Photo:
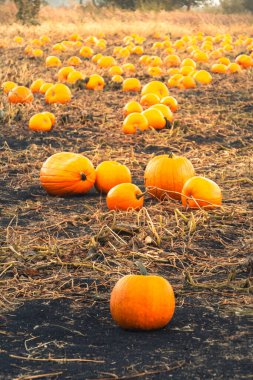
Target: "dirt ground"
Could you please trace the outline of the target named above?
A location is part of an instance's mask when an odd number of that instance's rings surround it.
[[[113,86],[105,72],[106,87],[102,93],[88,91],[79,86],[72,86],[73,99],[68,106],[46,104],[42,95],[37,95],[33,105],[8,105],[5,97],[1,92],[0,139],[0,212],[0,276],[1,292],[0,347],[2,359],[0,366],[0,379],[130,379],[134,378],[153,379],[249,379],[252,375],[252,277],[253,269],[252,246],[253,195],[252,190],[253,71],[247,70],[241,74],[230,77],[216,74],[211,86],[186,91],[178,89],[171,90],[171,94],[177,98],[180,106],[172,128],[125,136],[121,131],[123,106],[130,99],[140,99],[139,94],[125,93]],[[146,195],[144,208],[138,212],[109,212],[104,198],[94,189],[84,196],[64,198],[50,197],[39,184],[39,172],[42,164],[52,153],[68,151],[85,154],[95,166],[102,161],[113,159],[127,165],[131,171],[134,183],[144,190],[143,175],[148,160],[155,155],[172,151],[190,159],[198,173],[214,180],[221,186],[223,194],[223,207],[214,211],[186,210],[176,201],[159,202]],[[162,275],[174,286],[176,297],[176,313],[171,323],[162,330],[150,332],[125,331],[116,326],[109,315],[109,300],[110,292],[117,279],[127,273],[139,273],[135,264],[137,260],[142,262],[150,273]],[[27,86],[38,76],[51,81],[57,70],[46,70],[44,62],[24,57],[21,47],[11,47],[1,50],[0,67],[0,81],[13,80]],[[28,121],[32,114],[45,110],[52,111],[58,119],[55,128],[46,134],[28,130]],[[143,85],[152,79],[140,69],[136,75]],[[93,64],[84,60],[84,68],[88,75],[95,71]],[[120,39],[114,35],[108,47],[108,54]],[[148,53],[154,39],[145,45]],[[67,59],[74,52],[65,52],[63,58]],[[169,78],[165,76],[159,79],[165,81]]]

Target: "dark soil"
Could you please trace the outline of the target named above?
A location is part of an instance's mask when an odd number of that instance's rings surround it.
[[[1,329],[1,348],[2,352],[1,379],[24,378],[28,380],[30,376],[48,374],[45,378],[52,379],[130,379],[134,378],[151,379],[166,379],[170,378],[181,379],[249,379],[252,374],[252,360],[253,334],[249,335],[249,326],[253,327],[253,320],[246,316],[222,314],[216,304],[207,308],[204,302],[193,297],[186,297],[183,306],[177,308],[172,322],[164,329],[148,332],[125,331],[115,325],[111,319],[107,302],[98,301],[93,305],[86,305],[81,302],[76,303],[68,299],[28,301],[14,313],[6,315],[4,325]],[[65,358],[65,362],[50,362],[50,359]],[[38,362],[31,359],[38,358]],[[83,363],[81,359],[88,359]],[[46,359],[40,362],[39,358]],[[77,360],[71,363],[71,359]]]

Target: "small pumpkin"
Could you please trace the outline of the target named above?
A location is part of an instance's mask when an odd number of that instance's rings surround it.
[[[30,118],[29,123],[29,129],[33,130],[34,131],[49,131],[51,130],[53,125],[52,121],[50,117],[47,113],[37,113]]]
[[[195,175],[195,171],[192,164],[186,157],[174,155],[175,154],[171,153],[167,155],[161,155],[153,157],[148,163],[145,170],[144,175],[145,186],[151,195],[160,199],[163,199],[167,196],[177,200],[181,200],[181,192],[184,185],[187,180]]]
[[[103,161],[97,166],[96,171],[96,177],[95,186],[98,191],[102,193],[108,193],[110,189],[117,185],[121,183],[131,183],[131,173],[127,166],[115,161]]]
[[[138,210],[142,208],[144,200],[143,195],[139,187],[131,183],[122,183],[115,186],[109,191],[107,195],[106,200],[107,205],[110,210],[120,210],[124,211],[131,210]]]
[[[217,183],[207,178],[200,176],[194,176],[187,180],[183,187],[182,192],[182,196],[181,198],[183,206],[187,206],[191,208],[198,208],[202,207],[206,209],[212,209],[218,206],[221,206],[222,202],[222,193],[220,188]]]
[[[79,194],[83,194],[89,191],[94,185],[96,177],[95,168],[89,159],[83,155],[70,152],[60,152],[51,156],[44,162],[40,171],[40,180],[41,184],[48,194],[58,196],[65,196]]]
[[[142,105],[136,101],[132,100],[125,104],[124,108],[123,109],[123,115],[126,116],[127,116],[132,113],[141,113],[143,110]]]
[[[70,102],[72,95],[70,90],[69,87],[62,83],[58,83],[54,85],[49,87],[45,94],[45,98],[46,102],[50,104],[54,103],[58,103],[63,104]]]
[[[11,103],[17,104],[20,103],[30,103],[33,101],[34,97],[30,89],[24,86],[17,86],[13,88],[12,89],[8,94],[8,101]]]
[[[138,92],[140,91],[142,86],[141,87],[141,82],[136,78],[128,78],[124,80],[122,84],[122,90],[125,92]]]
[[[148,129],[149,124],[147,118],[141,113],[137,112],[133,112],[126,117],[123,123],[122,129],[123,133],[128,134],[134,134],[138,131],[144,131]]]
[[[168,324],[174,315],[175,305],[175,298],[173,289],[170,283],[163,277],[156,275],[142,275],[127,275],[119,279],[111,292],[110,301],[110,310],[113,320],[121,327],[125,329],[146,330],[151,330],[163,328]]]

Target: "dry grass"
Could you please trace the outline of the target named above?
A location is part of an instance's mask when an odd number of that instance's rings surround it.
[[[119,10],[105,9],[98,9],[91,6],[86,8],[75,6],[71,8],[52,8],[47,6],[42,8],[39,16],[40,26],[23,28],[23,26],[15,22],[16,7],[10,2],[5,5],[0,6],[0,33],[4,36],[6,32],[6,28],[5,24],[8,24],[8,35],[13,36],[20,33],[31,36],[46,33],[54,34],[59,36],[77,32],[84,35],[103,33],[107,35],[112,35],[116,34],[121,35],[136,33],[146,36],[150,35],[156,31],[167,34],[172,33],[174,37],[201,31],[204,33],[213,35],[217,33],[246,34],[253,35],[253,16],[249,14],[235,15],[210,14],[199,12],[185,12],[175,11],[171,12],[139,11],[131,12]]]
[[[248,71],[237,77],[221,77],[210,87],[187,92],[174,90],[180,106],[173,128],[134,136],[123,136],[120,129],[122,119],[121,108],[133,95],[115,91],[108,84],[103,94],[92,93],[73,87],[74,99],[68,107],[45,105],[42,98],[36,100],[33,105],[9,107],[4,99],[0,102],[6,116],[0,121],[2,144],[0,153],[1,163],[1,192],[2,210],[0,259],[1,308],[6,309],[25,299],[68,297],[94,302],[108,296],[111,287],[122,274],[137,272],[135,260],[142,261],[150,273],[158,273],[169,279],[175,288],[179,306],[183,304],[185,295],[195,292],[208,301],[208,296],[215,295],[220,305],[229,305],[244,313],[246,309],[241,307],[250,305],[252,296],[252,260],[249,253],[252,248],[252,140],[252,115],[250,111],[253,90],[252,71]],[[104,198],[94,193],[80,198],[60,199],[47,196],[40,186],[38,178],[42,162],[50,155],[61,150],[81,152],[91,159],[95,166],[104,159],[115,159],[129,166],[133,175],[134,182],[143,187],[143,172],[147,162],[154,154],[165,153],[170,150],[188,157],[193,163],[199,175],[205,175],[221,184],[224,197],[223,208],[210,212],[199,210],[191,212],[182,208],[180,204],[170,200],[160,203],[148,197],[144,208],[138,212],[108,212]],[[177,35],[201,30],[206,33],[226,32],[235,33],[243,31],[249,34],[253,31],[250,17],[234,16],[213,16],[201,14],[189,14],[185,23],[185,13],[136,13],[134,20],[131,13],[121,12],[114,14],[112,27],[108,27],[109,10],[106,15],[91,13],[78,14],[75,10],[67,13],[64,9],[55,15],[58,22],[46,21],[47,9],[42,9],[41,14],[41,26],[30,27],[14,24],[7,28],[3,24],[0,29],[10,43],[9,47],[3,50],[0,72],[0,81],[14,80],[27,85],[38,76],[52,81],[56,72],[45,69],[43,61],[22,59],[22,48],[12,46],[13,36],[19,34],[28,39],[47,33],[55,43],[59,38],[67,38],[73,31],[85,36],[102,31],[108,34],[108,54],[123,35],[135,32],[149,36],[153,31],[170,32],[174,39]],[[54,131],[44,135],[28,131],[27,125],[30,115],[42,109],[53,111],[57,118],[57,125]],[[85,62],[84,71],[88,74],[94,71],[94,66],[89,62]],[[140,69],[138,75],[143,84],[149,80]],[[63,61],[75,52],[63,53]],[[148,52],[154,40],[150,39],[146,48]]]

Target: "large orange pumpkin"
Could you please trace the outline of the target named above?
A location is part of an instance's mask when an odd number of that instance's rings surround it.
[[[182,204],[191,208],[198,208],[202,207],[206,209],[211,209],[221,206],[222,202],[222,193],[220,188],[217,183],[207,178],[199,176],[194,176],[187,180],[183,187],[182,192]]]
[[[131,183],[131,175],[130,171],[126,165],[123,165],[118,162],[114,161],[103,161],[97,166],[96,171],[96,177],[95,186],[98,191],[104,193],[108,193],[109,190],[115,186],[121,183]]]
[[[171,153],[168,155],[161,155],[154,157],[149,161],[145,170],[144,177],[145,185],[150,194],[160,199],[162,199],[168,196],[172,198],[177,200],[181,199],[181,192],[184,184],[187,180],[195,175],[195,171],[192,164],[186,157],[175,155]]]
[[[87,192],[94,186],[96,175],[93,165],[89,159],[83,155],[69,152],[60,152],[49,157],[43,164],[40,173],[40,180],[41,184],[48,194],[58,196],[66,196],[76,194],[82,194]]]
[[[126,275],[118,280],[111,293],[110,302],[110,310],[113,320],[120,326],[125,329],[131,329],[150,330],[162,328],[172,319],[175,308],[175,298],[173,289],[169,282],[161,276],[153,275]]]

